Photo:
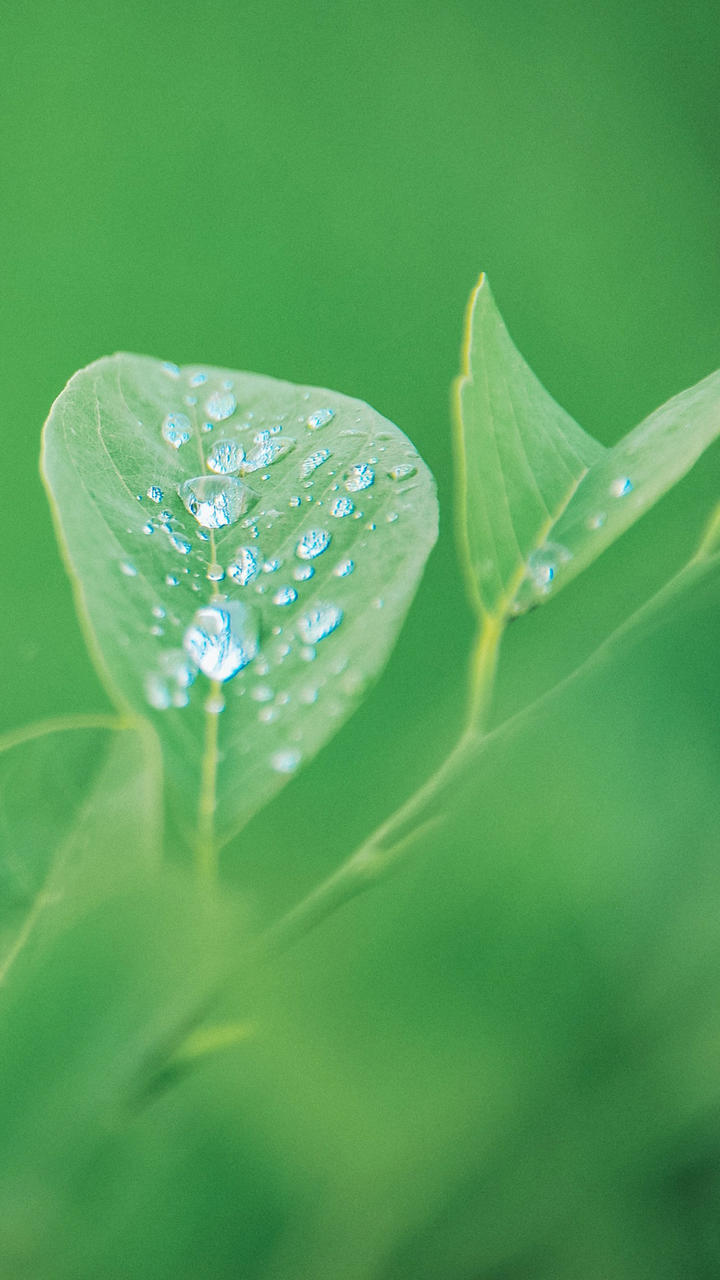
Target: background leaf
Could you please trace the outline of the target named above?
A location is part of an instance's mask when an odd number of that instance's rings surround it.
[[[54,405],[45,429],[43,466],[82,612],[88,620],[93,651],[118,701],[152,720],[161,738],[174,804],[191,827],[217,804],[217,828],[224,839],[241,825],[342,722],[387,658],[437,533],[437,507],[431,474],[403,434],[365,404],[342,395],[221,369],[172,367],[144,357],[121,355],[99,361],[76,375]],[[219,617],[226,628],[222,661],[207,634]],[[193,684],[182,643],[189,644],[203,671]],[[187,637],[197,611],[208,604],[213,612],[197,617],[194,642]],[[221,688],[220,679],[240,663],[242,669]],[[237,614],[218,613],[229,602]]]
[[[5,984],[20,957],[25,960],[117,886],[132,881],[157,866],[162,846],[161,783],[157,753],[151,734],[102,726],[67,728],[42,726],[0,739],[0,980]]]
[[[519,613],[546,598],[584,569],[687,472],[720,431],[720,371],[713,374],[656,410],[610,450],[591,438],[551,398],[515,348],[495,304],[486,277],[482,276],[468,304],[462,373],[456,388],[456,445],[460,494],[457,529],[471,595],[480,612],[500,615]]]

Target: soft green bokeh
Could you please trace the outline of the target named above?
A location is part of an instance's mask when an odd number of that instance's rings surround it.
[[[440,481],[442,536],[387,672],[350,723],[229,851],[228,871],[253,919],[275,914],[309,888],[436,765],[457,733],[472,626],[452,545],[448,389],[458,365],[463,306],[484,267],[516,344],[555,398],[603,444],[611,444],[655,406],[720,365],[720,233],[717,69],[720,29],[710,5],[384,3],[50,5],[5,16],[2,169],[5,575],[3,729],[46,715],[108,708],[83,646],[37,473],[40,428],[52,400],[75,369],[116,349],[245,368],[362,397],[408,433]],[[239,976],[224,1016],[260,1016],[264,1034],[163,1094],[118,1135],[106,1115],[152,1041],[205,996],[204,931],[185,895],[112,904],[57,944],[47,982],[30,972],[14,998],[1,1116],[16,1177],[7,1190],[3,1263],[22,1278],[236,1277],[241,1254],[248,1276],[286,1280],[712,1280],[720,1265],[720,1093],[717,1086],[720,883],[717,867],[717,586],[711,583],[546,708],[523,734],[502,739],[457,802],[442,840],[428,840],[412,868],[351,906],[248,991]],[[495,714],[509,714],[563,675],[692,551],[720,486],[718,450],[553,603],[511,626],[504,645]]]

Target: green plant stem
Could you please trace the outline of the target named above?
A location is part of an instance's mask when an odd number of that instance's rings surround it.
[[[494,618],[486,618],[481,626],[471,659],[469,710],[468,721],[456,744],[435,773],[358,847],[342,865],[284,917],[263,935],[260,949],[266,954],[282,950],[356,895],[378,883],[403,857],[410,846],[442,819],[439,815],[426,816],[437,796],[445,790],[482,741],[485,733],[484,723],[489,710],[496,670],[499,647],[504,628],[503,623]]]
[[[218,752],[218,728],[219,714],[205,710],[205,739],[198,810],[196,852],[196,869],[200,880],[205,884],[212,883],[216,880],[218,868],[218,852],[215,834],[215,822]],[[222,686],[219,681],[211,681],[210,698],[220,697]]]
[[[378,884],[403,858],[422,835],[443,820],[442,814],[422,819],[433,801],[450,785],[468,759],[499,736],[509,732],[590,669],[638,626],[652,622],[654,616],[686,587],[720,565],[719,531],[720,527],[720,505],[713,514],[697,551],[671,579],[627,618],[582,662],[555,686],[489,732],[480,722],[488,713],[503,626],[482,627],[472,656],[470,686],[470,713],[468,723],[458,742],[438,770],[329,877],[261,936],[260,950],[265,956],[280,953],[361,892]]]

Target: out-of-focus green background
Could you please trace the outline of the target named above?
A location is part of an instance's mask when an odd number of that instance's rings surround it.
[[[487,272],[514,338],[550,390],[592,432],[609,444],[660,402],[720,364],[720,25],[711,4],[185,2],[13,5],[4,18],[0,311],[4,464],[3,726],[107,706],[88,665],[37,472],[40,427],[52,400],[76,368],[117,348],[179,361],[204,360],[343,390],[370,402],[413,437],[439,481],[442,536],[390,668],[355,718],[230,852],[230,868],[254,911],[275,911],[313,883],[440,760],[455,736],[471,625],[453,558],[448,385],[456,372],[463,306],[480,268]],[[255,1240],[258,1257],[292,1203],[289,1253],[279,1252],[277,1276],[535,1280],[562,1276],[711,1280],[720,1254],[712,1229],[720,1167],[711,1116],[716,818],[717,594],[559,706],[534,734],[493,757],[476,791],[464,795],[444,849],[317,938],[293,975],[278,1031],[276,1112],[258,1124],[255,1165],[239,1174],[219,1110],[196,1209],[215,1243],[227,1228],[228,1271],[189,1252],[188,1275],[231,1275],[242,1239]],[[498,694],[498,714],[513,710],[566,671],[688,555],[720,487],[720,459],[712,450],[682,486],[549,608],[511,627]],[[195,1221],[166,1171],[157,1134],[158,1236],[139,1226],[151,1275],[162,1275],[163,1235]],[[161,1117],[190,1164],[207,1137],[186,1118]],[[237,1215],[233,1176],[260,1186],[257,1206]],[[292,1114],[291,1062],[310,1064]],[[268,1062],[253,1063],[248,1114]],[[234,1097],[231,1068],[215,1086]]]

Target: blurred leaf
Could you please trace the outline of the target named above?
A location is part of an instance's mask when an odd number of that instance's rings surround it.
[[[148,1105],[138,1104],[165,1045],[174,1044],[208,1002],[226,970],[238,932],[233,906],[207,900],[199,910],[195,877],[157,869],[137,878],[136,884],[113,893],[47,946],[43,965],[19,969],[16,982],[0,994],[4,1049],[0,1066],[0,1138],[5,1156],[0,1185],[0,1274],[31,1280],[130,1275],[155,1276],[205,1275],[196,1251],[203,1248],[203,1232],[218,1238],[216,1257],[222,1256],[221,1223],[207,1218],[209,1197],[227,1229],[227,1192],[213,1180],[221,1171],[225,1184],[236,1169],[250,1165],[249,1182],[253,1185],[253,1157],[244,1153],[231,1108],[220,1123],[198,1087],[190,1114],[174,1089]],[[223,1130],[236,1133],[231,1160],[223,1158]],[[232,1205],[237,1221],[246,1228],[254,1210]],[[135,1254],[135,1232],[141,1232],[144,1246]],[[266,1198],[254,1212],[257,1219],[268,1210]],[[248,1187],[244,1197],[253,1206],[253,1191]]]
[[[57,728],[47,725],[6,736],[0,743],[0,982],[5,983],[20,956],[26,959],[106,894],[157,864],[161,849],[160,775],[151,734],[103,727],[64,728],[61,720]]]
[[[720,432],[720,371],[662,405],[610,450],[589,437],[549,396],[517,351],[497,310],[486,279],[483,275],[471,298],[467,319],[462,373],[456,385],[456,441],[460,491],[459,536],[471,596],[479,613],[501,617],[522,612],[549,597],[586,567],[685,474]]]
[[[235,832],[342,723],[387,659],[437,532],[437,507],[432,477],[404,434],[365,404],[336,393],[220,369],[178,369],[144,357],[121,355],[99,361],[75,375],[52,409],[44,434],[43,469],[94,657],[118,702],[151,719],[160,736],[175,805],[185,824],[202,826],[216,805],[219,837]],[[193,684],[195,659],[203,672]]]

